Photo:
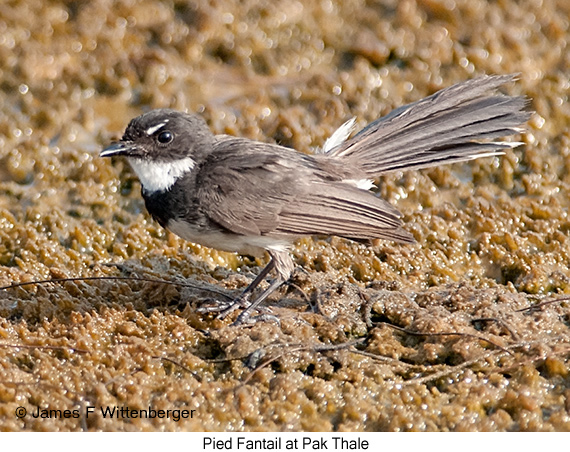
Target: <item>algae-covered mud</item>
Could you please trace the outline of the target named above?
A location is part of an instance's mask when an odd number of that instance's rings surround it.
[[[4,286],[38,280],[55,280],[0,290],[0,429],[13,431],[126,430],[336,431],[455,430],[570,430],[569,329],[570,261],[570,103],[570,6],[566,0],[344,1],[30,1],[4,1],[0,6],[0,283]],[[235,297],[261,269],[264,262],[190,244],[165,231],[145,214],[138,182],[124,160],[98,159],[99,150],[120,136],[129,119],[151,108],[168,107],[200,112],[213,131],[284,144],[309,153],[353,115],[360,127],[398,106],[479,74],[521,73],[517,82],[505,87],[507,93],[531,97],[529,108],[536,111],[517,147],[504,156],[418,172],[392,174],[378,181],[378,193],[404,213],[407,228],[418,242],[409,246],[380,241],[371,247],[336,238],[302,239],[292,251],[298,268],[290,284],[271,297],[264,307],[282,320],[238,328],[195,311],[200,304]],[[134,410],[170,410],[170,417],[139,418],[102,416],[101,407]],[[117,279],[61,281],[79,277],[121,277]]]

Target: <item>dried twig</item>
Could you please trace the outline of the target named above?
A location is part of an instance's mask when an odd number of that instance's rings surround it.
[[[518,341],[520,340],[517,334],[510,328],[506,322],[500,319],[492,317],[488,317],[490,318],[480,318],[472,319],[471,321],[472,323],[481,322],[493,322],[497,323],[503,327],[511,336],[513,340]]]
[[[191,374],[197,381],[202,382],[202,377],[198,374],[182,364],[171,358],[162,356],[152,356],[152,358],[168,362],[178,367]]]
[[[78,349],[73,347],[59,346],[44,346],[36,345],[10,344],[0,343],[0,347],[9,348],[19,348],[32,349],[47,350],[64,351],[68,351],[85,354],[85,353],[89,353],[92,351],[88,350]]]
[[[199,285],[186,282],[170,281],[152,278],[144,277],[118,276],[87,276],[85,277],[75,277],[37,280],[14,283],[4,286],[0,286],[0,290],[6,290],[14,288],[21,287],[28,285],[39,285],[51,283],[59,283],[83,281],[112,280],[120,280],[144,282],[179,286],[180,287],[186,287],[211,292],[224,297],[230,300],[234,298],[224,293],[219,289],[203,287]]]
[[[564,296],[562,297],[556,298],[551,300],[547,300],[542,302],[535,305],[529,306],[529,307],[516,310],[513,312],[524,312],[526,311],[531,312],[548,305],[561,302],[564,301],[568,301],[570,300],[570,296]]]
[[[469,337],[477,339],[482,340],[492,345],[506,353],[513,355],[509,350],[502,346],[494,342],[489,339],[482,336],[470,333],[458,332],[437,332],[433,333],[427,332],[421,332],[413,331],[385,322],[378,322],[377,325],[382,324],[390,327],[394,329],[410,335],[431,337],[440,336],[452,336]]]
[[[264,368],[284,356],[287,352],[292,353],[300,351],[325,352],[346,349],[364,341],[364,338],[340,344],[326,345],[327,344],[319,345],[299,345],[293,348],[286,344],[284,346],[289,348],[281,353],[265,361],[253,370],[243,381],[240,386],[246,385],[258,371]]]

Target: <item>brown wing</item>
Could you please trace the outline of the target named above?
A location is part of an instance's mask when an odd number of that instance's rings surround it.
[[[319,235],[335,235],[353,239],[372,239],[379,238],[409,243],[414,241],[413,236],[402,228],[401,215],[393,206],[371,193],[344,183],[325,183],[313,182],[309,192],[285,205],[279,214],[279,224],[276,231],[288,234]]]
[[[243,235],[261,235],[279,237],[292,237],[306,235],[334,235],[358,239],[382,238],[406,242],[414,241],[412,236],[401,228],[400,215],[396,209],[371,193],[339,181],[340,176],[324,169],[319,160],[284,147],[265,144],[237,138],[225,137],[219,141],[205,166],[209,168],[208,174],[199,174],[197,181],[205,213],[212,220],[235,233]]]

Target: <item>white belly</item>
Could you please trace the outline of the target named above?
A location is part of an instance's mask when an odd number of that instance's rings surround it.
[[[260,257],[264,255],[265,250],[286,251],[292,243],[282,239],[277,239],[265,236],[249,236],[227,233],[222,233],[218,231],[209,233],[197,230],[189,224],[183,221],[175,220],[170,220],[167,225],[167,229],[184,239],[190,242],[211,248],[224,251],[235,252]]]

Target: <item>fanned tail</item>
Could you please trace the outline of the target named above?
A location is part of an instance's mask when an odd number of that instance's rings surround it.
[[[498,87],[516,79],[516,75],[486,76],[454,85],[419,101],[399,108],[370,124],[349,140],[325,152],[328,156],[345,160],[361,169],[368,177],[374,177],[391,171],[417,169],[502,154],[506,148],[514,147],[522,143],[492,140],[522,132],[521,126],[529,119],[532,113],[524,110],[529,100],[522,96],[507,96],[494,92]]]

